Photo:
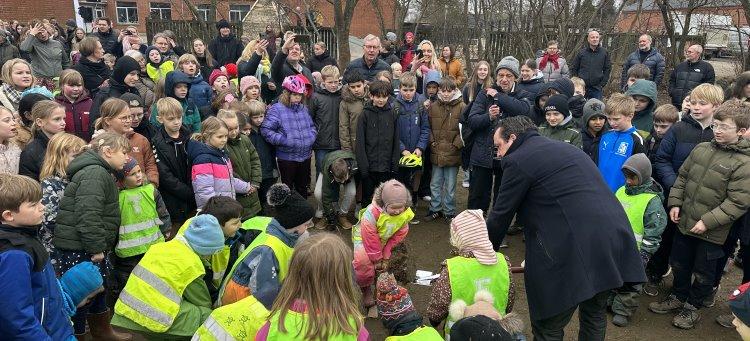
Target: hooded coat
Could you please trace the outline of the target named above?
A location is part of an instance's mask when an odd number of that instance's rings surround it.
[[[155,157],[161,186],[159,190],[173,222],[183,222],[188,219],[188,214],[193,211],[196,207],[191,180],[191,161],[187,154],[187,146],[190,140],[190,132],[184,125],[180,131],[179,138],[171,138],[162,126],[152,138],[153,153]]]
[[[398,168],[398,162],[401,154],[399,148],[400,143],[398,135],[397,122],[397,117],[393,110],[391,103],[387,103],[384,107],[375,107],[371,102],[367,102],[357,124],[357,137],[355,147],[355,153],[360,172],[363,178],[369,177],[369,172],[395,173]]]
[[[183,125],[189,129],[193,133],[199,132],[201,127],[201,117],[199,108],[189,95],[192,83],[191,78],[186,74],[180,71],[174,71],[169,73],[168,73],[164,82],[164,92],[167,97],[171,97],[177,100],[181,103],[183,110]],[[188,87],[188,96],[184,98],[178,98],[175,94],[174,88],[179,84],[186,84]],[[158,112],[156,106],[152,106],[152,111],[150,119],[152,125],[159,127],[161,126],[157,119]]]
[[[650,101],[647,107],[643,110],[636,112],[634,117],[632,120],[632,124],[639,130],[650,132],[653,128],[653,116],[657,101],[657,88],[656,83],[648,80],[644,80],[638,79],[628,89],[625,94],[629,96],[633,96],[637,95],[647,97]]]
[[[563,142],[568,143],[577,147],[582,148],[581,134],[578,129],[576,124],[573,120],[573,116],[568,115],[561,123],[555,126],[551,126],[546,122],[539,127],[539,135],[550,138],[550,139]]]
[[[233,166],[233,175],[238,178],[259,188],[262,179],[261,160],[255,148],[249,138],[241,133],[235,138],[230,138],[227,142],[226,148]],[[252,193],[236,196],[243,208],[242,215],[242,221],[249,219],[258,214],[261,210],[261,206],[257,190]]]
[[[645,271],[635,243],[635,238],[625,212],[587,155],[574,146],[543,138],[533,131],[528,131],[518,137],[502,159],[503,179],[487,221],[489,235],[494,247],[498,248],[515,214],[523,226],[526,243],[524,278],[531,320],[538,320],[555,316],[602,292],[620,287],[625,283],[641,283],[646,281]],[[601,228],[604,221],[607,228]]]
[[[90,130],[93,123],[90,119],[90,112],[93,101],[87,91],[83,91],[78,98],[71,102],[66,96],[61,93],[55,97],[55,101],[65,107],[66,116],[65,119],[66,124],[65,131],[71,134],[73,134],[83,139],[87,142],[91,140]]]
[[[518,88],[528,92],[533,96],[531,97],[536,97],[545,84],[544,79],[544,74],[540,71],[529,80],[525,80],[519,79],[517,86]]]
[[[582,117],[583,124],[581,128],[580,127],[581,134],[582,150],[591,157],[593,158],[594,152],[600,138],[605,131],[606,127],[602,127],[602,128],[597,134],[593,135],[589,132],[588,127],[588,121],[597,116],[600,116],[606,119],[606,117],[603,113],[600,115],[592,113],[586,114]]]
[[[430,124],[427,111],[422,104],[426,100],[421,94],[415,93],[411,101],[406,101],[400,93],[393,103],[398,116],[398,120],[397,124],[399,133],[400,147],[401,153],[405,150],[413,153],[417,147],[424,152],[428,146],[430,135]]]
[[[461,92],[456,89],[452,98],[448,101],[439,100],[431,104],[428,115],[431,130],[430,141],[431,162],[433,166],[440,167],[456,167],[461,165],[461,150],[463,147],[463,141],[461,137],[459,122],[461,121],[461,115],[465,106],[462,99]]]
[[[205,80],[201,74],[194,76],[189,76],[190,81],[189,86],[188,98],[193,101],[198,108],[210,105],[213,97],[213,90],[209,84]]]
[[[220,68],[220,67],[230,63],[236,63],[241,56],[244,46],[240,40],[233,34],[228,35],[227,37],[222,37],[220,34],[209,43],[208,49],[215,61],[214,68]]]
[[[158,83],[160,80],[165,78],[168,73],[175,70],[175,62],[169,60],[167,56],[159,51],[155,46],[150,46],[146,51],[145,56],[147,63],[146,70],[149,77],[154,83]],[[160,56],[160,61],[157,63],[152,62],[149,56],[152,51],[157,51]]]
[[[260,128],[262,134],[268,142],[276,147],[276,157],[282,160],[300,162],[304,161],[310,158],[312,154],[312,147],[315,142],[317,135],[317,131],[306,107],[301,104],[296,104],[289,107],[279,102],[268,108],[266,116]]]
[[[105,64],[103,59],[98,62],[94,62],[83,56],[79,61],[79,62],[72,66],[72,69],[76,70],[82,75],[84,83],[84,88],[86,88],[92,97],[96,95],[100,89],[100,86],[112,75],[112,70]]]
[[[569,78],[561,78],[551,82],[542,85],[534,98],[533,109],[534,114],[532,118],[535,124],[540,125],[546,121],[544,110],[540,105],[539,101],[543,95],[549,95],[549,90],[553,90],[565,96],[570,100],[574,95],[574,86],[572,82]]]
[[[134,59],[128,56],[124,56],[117,60],[109,80],[109,84],[107,87],[101,88],[94,98],[90,113],[90,122],[95,122],[100,116],[100,107],[105,100],[111,97],[120,98],[123,94],[127,92],[139,95],[138,90],[134,87],[128,86],[124,81],[125,77],[132,71],[140,71],[140,64]],[[94,124],[92,124],[90,129],[93,134]]]
[[[204,143],[194,140],[190,140],[187,146],[188,158],[192,161],[191,177],[192,185],[196,203],[198,208],[202,208],[209,199],[214,196],[225,196],[235,199],[237,193],[246,194],[250,188],[248,183],[234,176],[232,163],[229,157],[225,151],[211,147]]]
[[[339,136],[342,150],[346,150],[353,151],[356,144],[356,135],[358,119],[363,110],[365,102],[367,101],[368,95],[367,85],[362,97],[355,96],[351,91],[348,86],[344,86],[342,92],[339,110]]]

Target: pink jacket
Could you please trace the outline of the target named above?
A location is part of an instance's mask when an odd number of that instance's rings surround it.
[[[362,240],[362,244],[370,260],[374,263],[378,262],[382,259],[390,259],[392,248],[402,242],[408,233],[410,225],[406,224],[402,227],[388,239],[383,246],[376,224],[381,214],[383,209],[373,202],[367,208],[360,219],[360,232]]]

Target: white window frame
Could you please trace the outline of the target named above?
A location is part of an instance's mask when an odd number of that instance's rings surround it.
[[[158,18],[161,19],[167,19],[167,20],[171,19],[171,4],[167,2],[168,3],[156,2],[150,2],[149,4],[150,8],[149,15],[150,17],[154,17],[154,13],[158,13]],[[154,5],[161,6],[159,7],[154,7]],[[163,6],[165,5],[168,7],[160,7]]]
[[[133,1],[116,1],[116,11],[117,23],[124,24],[138,24],[138,13],[137,2]],[[121,21],[120,11],[125,10],[125,21]],[[134,15],[132,18],[129,14],[129,10],[134,10]]]
[[[199,15],[199,20],[203,20],[205,22],[209,22],[208,18],[210,11],[209,5],[205,4],[204,4],[195,5]]]
[[[229,21],[239,23],[240,21],[241,23],[244,18],[249,12],[252,7],[249,5],[242,5],[236,4],[238,5],[230,5],[229,12]],[[238,20],[234,20],[233,16],[239,16]]]

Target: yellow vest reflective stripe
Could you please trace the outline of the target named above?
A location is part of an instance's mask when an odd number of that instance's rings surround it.
[[[307,320],[307,314],[295,312],[290,310],[285,316],[284,321],[284,325],[286,333],[281,332],[278,327],[279,325],[279,314],[272,316],[269,321],[269,330],[267,340],[307,340],[304,336]],[[356,332],[354,335],[344,334],[339,334],[328,337],[325,341],[356,341],[359,332],[356,327],[356,322],[354,318],[350,318],[350,324]]]
[[[254,340],[255,336],[259,330],[267,320],[269,311],[253,296],[249,296],[241,300],[232,304],[220,307],[214,310],[209,317],[197,331],[192,340]]]
[[[411,208],[407,208],[404,212],[396,216],[391,216],[385,213],[385,211],[381,212],[376,222],[377,232],[380,237],[382,243],[384,244],[405,225],[412,220],[415,215]],[[359,221],[353,226],[352,233],[352,240],[354,244],[362,244],[361,229],[360,223],[364,214],[371,214],[366,212],[368,208],[366,207],[359,211]]]
[[[154,193],[155,187],[151,184],[147,184],[142,186],[134,188],[121,190],[119,193],[119,204],[121,219],[121,223],[118,235],[118,242],[115,248],[116,255],[120,257],[129,257],[143,254],[148,250],[151,245],[164,241],[164,237],[158,227],[163,223],[159,218]]]
[[[497,263],[492,265],[484,265],[478,262],[476,258],[470,258],[458,256],[447,260],[447,266],[451,288],[451,301],[463,300],[468,305],[474,304],[475,293],[481,290],[485,290],[492,294],[494,299],[493,307],[502,314],[505,313],[508,301],[510,282],[508,267],[503,254],[497,252]],[[445,335],[450,335],[450,329],[456,321],[452,320],[449,316],[445,324]]]
[[[387,341],[407,341],[411,340],[418,341],[442,341],[443,339],[437,330],[431,327],[423,326],[416,329],[410,333],[406,335],[400,336],[391,336],[384,339]]]
[[[127,318],[151,331],[159,333],[169,329],[178,313],[184,290],[192,282],[206,273],[199,257],[187,244],[183,237],[178,237],[171,241],[153,245],[132,272],[115,305],[115,313]]]
[[[628,195],[625,191],[625,186],[622,186],[616,191],[615,195],[622,205],[628,218],[635,237],[638,249],[640,249],[642,244],[644,231],[644,214],[649,202],[658,195],[651,193],[643,193],[635,195]]]

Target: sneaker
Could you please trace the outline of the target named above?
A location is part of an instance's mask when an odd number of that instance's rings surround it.
[[[713,288],[712,292],[711,293],[702,303],[704,307],[709,307],[709,308],[714,306],[716,302],[716,295],[720,289],[720,285],[718,286]]]
[[[612,320],[612,323],[616,326],[620,327],[624,327],[628,326],[629,322],[629,321],[628,317],[623,315],[617,314],[615,314]]]
[[[423,196],[422,199],[423,201],[430,202],[432,200],[431,196],[427,195],[425,196]]]
[[[728,328],[734,329],[737,328],[733,325],[734,315],[730,313],[731,314],[720,315],[716,317],[715,321],[720,325],[723,327]]]
[[[650,282],[645,283],[643,289],[643,293],[648,296],[655,297],[659,295],[659,290],[662,285],[662,281],[657,282],[653,282],[649,281]]]
[[[420,224],[421,221],[417,219],[413,219],[408,223],[411,225],[416,225]]]
[[[655,313],[660,314],[666,314],[677,310],[682,308],[685,303],[681,302],[674,294],[670,294],[667,298],[659,302],[653,302],[649,304],[649,310]]]
[[[692,329],[699,322],[701,317],[699,311],[692,305],[686,302],[680,311],[673,319],[673,325],[679,328],[684,329]]]
[[[449,225],[454,217],[455,218],[456,215],[454,214],[447,214],[443,216],[445,217],[444,218]]]
[[[329,226],[328,221],[325,219],[320,219],[314,224],[315,229],[322,230],[327,230]]]
[[[351,229],[353,225],[348,219],[345,214],[339,214],[337,218],[338,226],[340,226],[342,229],[349,230]]]
[[[430,222],[440,217],[442,213],[438,212],[428,212],[427,215],[424,216],[423,220],[426,222]]]
[[[470,185],[468,180],[464,180],[462,183],[462,187],[465,188],[469,188]]]

